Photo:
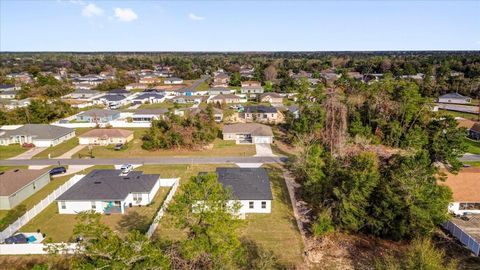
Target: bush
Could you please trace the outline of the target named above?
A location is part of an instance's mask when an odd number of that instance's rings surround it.
[[[0,220],[0,231],[2,231],[24,214],[26,213],[27,209],[25,205],[21,204],[8,211],[5,217]]]
[[[334,231],[334,227],[330,212],[327,210],[323,210],[319,215],[316,222],[312,225],[312,232],[316,237],[320,237],[324,235]]]

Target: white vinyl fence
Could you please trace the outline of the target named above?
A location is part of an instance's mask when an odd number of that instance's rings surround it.
[[[451,221],[449,221],[444,224],[443,225],[444,228],[450,232],[454,236],[463,244],[477,256],[479,256],[480,254],[480,244],[476,238],[468,233],[463,229]]]
[[[0,255],[16,255],[39,254],[48,254],[50,248],[58,250],[62,254],[73,254],[77,247],[77,243],[70,243],[66,244],[62,243],[49,244],[37,243],[31,243],[29,244],[0,244]]]
[[[18,218],[15,222],[8,226],[4,231],[0,232],[0,243],[3,243],[5,239],[11,236],[32,219],[58,198],[62,194],[81,179],[85,175],[75,175],[61,186],[56,189],[45,198],[28,211],[22,216]]]
[[[161,179],[161,185],[164,186],[171,186],[171,188],[161,207],[157,213],[155,217],[146,234],[149,239],[153,234],[158,226],[159,223],[161,219],[164,215],[169,203],[172,199],[178,188],[179,184],[179,178],[175,178],[171,179]]]

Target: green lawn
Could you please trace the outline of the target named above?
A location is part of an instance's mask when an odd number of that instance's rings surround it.
[[[28,150],[28,148],[23,148],[21,145],[17,144],[11,144],[13,145],[4,146],[0,146],[0,159],[7,159],[18,155]]]
[[[141,137],[145,130],[146,129],[137,129],[134,134],[135,138],[132,142],[129,142],[127,149],[119,151],[115,151],[112,146],[93,146],[92,153],[97,158],[110,158],[117,157],[115,158],[128,157],[144,157],[167,156],[253,156],[256,152],[254,145],[236,145],[234,141],[224,141],[217,138],[211,147],[203,150],[196,150],[180,149],[164,150],[148,151],[141,148],[142,142]],[[85,148],[78,153],[73,157],[89,155],[89,150]]]
[[[72,241],[73,231],[76,222],[76,215],[72,214],[59,214],[57,203],[52,203],[43,211],[18,231],[24,232],[32,232],[40,229],[42,233],[46,233],[46,238],[54,242],[63,242]],[[155,214],[160,207],[169,189],[167,188],[161,188],[155,197],[152,205],[148,206],[127,208],[125,215],[119,214],[103,215],[101,220],[116,232],[122,234],[126,233],[128,230],[119,226],[119,222],[126,218],[127,219],[134,217],[138,223],[143,222],[148,220],[148,227]]]
[[[479,119],[477,114],[466,113],[462,112],[449,111],[443,110],[439,110],[444,113],[449,114],[455,117],[460,117],[471,120],[476,121],[480,120]]]
[[[480,154],[480,142],[478,141],[474,141],[470,139],[466,138],[464,138],[464,141],[467,145],[468,146],[467,153],[476,154]]]
[[[240,230],[241,236],[253,241],[258,245],[268,250],[272,250],[282,263],[293,266],[301,264],[303,261],[302,257],[303,247],[302,241],[294,219],[289,197],[281,171],[278,167],[270,166],[265,166],[269,171],[274,199],[272,206],[272,214],[254,214],[247,216]],[[155,237],[163,239],[177,240],[185,238],[185,232],[175,228],[171,223],[167,215],[161,222],[156,232]],[[198,171],[214,172],[214,165],[208,170],[198,170],[198,168],[192,168],[190,172],[184,174],[189,176],[194,175]]]
[[[33,159],[47,159],[50,152],[51,156],[51,158],[57,157],[60,156],[78,145],[79,145],[78,137],[74,137],[65,142],[63,142],[55,146],[51,147],[50,147],[34,156]],[[89,130],[91,129],[87,128],[82,128],[80,129],[76,129],[75,134],[76,132],[76,136],[80,135]]]
[[[474,167],[480,167],[480,161],[471,161],[469,162],[462,162],[465,164],[470,165]]]
[[[195,90],[200,91],[205,91],[211,88],[209,86],[206,82],[203,82],[199,84],[195,89]]]
[[[174,106],[174,104],[170,102],[162,102],[162,103],[144,104],[143,104],[138,108],[141,109],[161,109],[166,108],[166,109],[175,107]]]

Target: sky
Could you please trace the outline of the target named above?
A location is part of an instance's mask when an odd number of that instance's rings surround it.
[[[365,51],[388,50],[480,50],[480,1],[408,1],[267,1],[147,1],[41,0],[0,0],[0,51]]]

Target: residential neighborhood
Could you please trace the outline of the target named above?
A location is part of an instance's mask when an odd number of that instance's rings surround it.
[[[475,38],[479,34],[479,7],[476,1],[309,1],[58,1],[0,1],[0,269],[108,269],[216,270],[231,269],[453,270],[480,269],[480,51]],[[360,32],[359,24],[375,26]]]

